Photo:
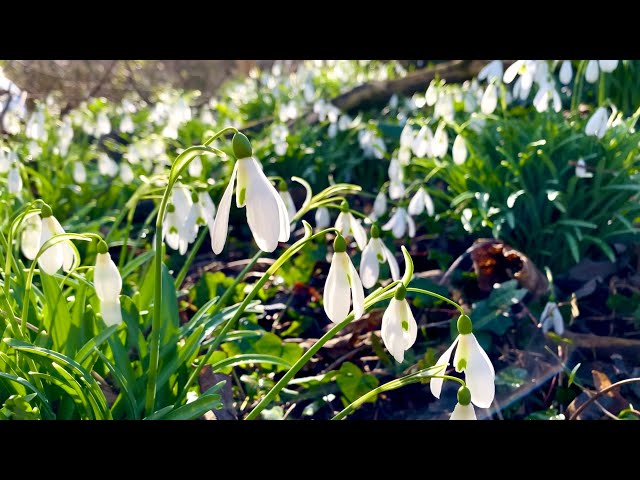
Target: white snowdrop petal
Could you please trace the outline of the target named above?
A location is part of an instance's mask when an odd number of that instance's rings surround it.
[[[358,273],[352,263],[350,258],[347,255],[349,272],[354,316],[354,320],[358,320],[364,313],[364,291],[362,283]]]
[[[405,213],[406,222],[408,226],[408,234],[410,238],[411,238],[415,237],[416,231],[416,227],[415,223],[413,219],[410,215],[406,214]]]
[[[392,252],[388,249],[382,240],[380,240],[384,254],[385,258],[389,265],[392,278],[395,281],[400,279],[400,272],[398,263],[395,257]]]
[[[471,401],[477,406],[483,408],[489,408],[495,396],[495,373],[493,365],[473,334],[466,335],[461,335],[461,337],[467,337],[467,364],[465,370],[465,380],[471,393]]]
[[[466,145],[464,139],[461,135],[457,135],[453,145],[452,152],[453,160],[455,164],[459,165],[463,164],[466,160],[467,156],[467,150]]]
[[[347,275],[349,259],[345,251],[333,254],[328,275],[325,284],[323,299],[324,310],[330,320],[334,323],[338,323],[344,320],[348,314],[350,309],[350,300],[351,296],[349,283]]]
[[[594,83],[598,80],[599,72],[598,62],[595,60],[590,60],[587,65],[585,72],[585,80],[590,83]]]
[[[559,78],[562,84],[567,85],[571,82],[573,74],[572,66],[570,61],[566,60],[562,64],[560,69]]]
[[[49,275],[53,275],[62,267],[63,261],[63,254],[60,242],[50,247],[42,253],[38,259],[39,268]],[[51,222],[53,217],[42,218],[42,226],[39,244],[39,249],[43,246],[45,242],[51,238],[54,234],[55,225]]]
[[[254,158],[240,160],[237,162],[250,162],[245,169],[248,176],[248,186],[246,196],[246,204],[247,222],[259,248],[266,252],[273,252],[277,246],[280,233],[280,204],[282,200],[273,186],[266,177]],[[284,215],[286,216],[286,208],[283,204]]]
[[[477,419],[473,405],[471,403],[465,406],[464,406],[459,403],[457,403],[451,415],[450,420],[477,420]]]
[[[226,241],[228,229],[229,216],[234,186],[236,178],[238,166],[238,162],[236,162],[228,185],[219,204],[218,209],[213,226],[210,230],[211,241],[212,249],[215,254],[219,254],[224,247]]]
[[[411,215],[419,215],[423,212],[425,207],[424,195],[424,191],[421,187],[414,195],[411,200],[408,207],[408,213]]]
[[[379,263],[374,246],[376,239],[372,238],[362,252],[360,264],[360,272],[362,283],[365,288],[372,288],[376,283],[379,277]]]
[[[453,350],[458,343],[461,336],[458,336],[447,350],[440,356],[435,365],[437,368],[430,369],[428,373],[432,375],[444,375],[449,364]],[[430,378],[430,390],[435,397],[439,399],[441,392],[443,382],[443,378]]]
[[[25,218],[22,231],[20,244],[22,253],[27,259],[31,260],[35,259],[40,247],[40,239],[42,231],[42,221],[38,213]]]
[[[367,237],[366,232],[364,228],[359,220],[354,218],[352,214],[348,213],[350,217],[350,224],[352,233],[355,240],[360,250],[362,250],[366,245],[367,241]]]
[[[328,208],[324,207],[319,207],[315,213],[315,219],[316,227],[321,230],[329,227],[330,223],[330,214]]]
[[[122,317],[120,300],[119,298],[114,301],[105,301],[100,303],[100,312],[102,316],[103,320],[107,326],[117,325],[123,322]]]
[[[114,301],[119,297],[122,287],[122,279],[117,267],[111,258],[110,254],[108,253],[98,253],[96,259],[96,263],[94,271],[94,285],[98,298],[102,301]]]

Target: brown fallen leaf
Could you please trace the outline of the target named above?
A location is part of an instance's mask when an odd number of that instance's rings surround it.
[[[546,277],[526,255],[499,240],[491,240],[481,239],[476,241],[468,251],[473,262],[473,266],[478,278],[478,285],[481,290],[492,291],[494,283],[502,283],[510,279],[516,279],[520,285],[537,296],[545,293],[548,289],[548,281]]]

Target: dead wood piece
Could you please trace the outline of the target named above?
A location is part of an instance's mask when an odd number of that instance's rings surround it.
[[[575,333],[570,331],[566,331],[564,336],[572,341],[573,347],[583,350],[583,353],[598,360],[606,361],[610,361],[611,355],[618,354],[622,356],[627,362],[631,363],[640,364],[640,340],[635,340],[631,339],[580,333]]]
[[[220,391],[223,408],[218,410],[205,413],[204,418],[208,420],[237,420],[237,413],[233,405],[232,377],[228,375],[216,373],[212,373],[211,368],[208,364],[199,375],[198,380],[201,392],[205,392],[214,385],[225,379],[225,383]]]

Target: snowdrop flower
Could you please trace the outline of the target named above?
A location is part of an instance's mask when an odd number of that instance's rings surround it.
[[[363,129],[358,134],[359,143],[366,157],[373,157],[379,159],[383,159],[386,152],[386,147],[383,140],[373,131],[369,129]]]
[[[411,144],[411,148],[413,152],[416,157],[423,157],[432,155],[432,147],[433,135],[429,127],[425,125],[418,132],[413,139]]]
[[[528,91],[532,86],[534,78],[536,72],[537,62],[530,60],[517,60],[504,72],[503,79],[504,83],[509,84],[515,79],[516,75],[519,75],[521,82],[521,87]]]
[[[11,167],[12,163],[12,162],[9,157],[11,157],[4,150],[0,148],[0,173],[4,174],[8,172]]]
[[[459,389],[457,394],[458,402],[455,407],[451,415],[450,420],[477,420],[473,406],[471,403],[471,393],[469,389],[465,385]]]
[[[428,216],[433,216],[435,212],[434,207],[433,201],[431,197],[427,191],[421,186],[416,193],[412,198],[409,204],[408,209],[408,213],[413,216],[422,214],[426,207]]]
[[[291,195],[287,188],[287,184],[283,181],[279,181],[279,194],[281,198],[284,203],[288,216],[290,223],[297,212],[297,211]]]
[[[371,229],[371,238],[362,253],[359,271],[361,276],[362,283],[365,288],[372,288],[378,280],[379,276],[379,264],[388,262],[393,281],[400,279],[399,267],[394,255],[386,246],[380,237],[380,232],[378,226],[374,224]]]
[[[406,298],[406,288],[401,283],[397,288],[395,293],[383,315],[381,329],[381,336],[386,347],[398,363],[402,363],[404,359],[404,352],[410,348],[415,342],[417,335],[417,325]]]
[[[329,227],[331,219],[330,220],[330,215],[329,211],[327,207],[320,207],[316,209],[315,218],[316,228],[320,230],[324,229]]]
[[[433,156],[437,158],[441,158],[445,156],[447,152],[448,148],[448,135],[445,129],[445,123],[440,123],[435,132],[433,138],[431,142],[431,151]]]
[[[401,132],[400,139],[400,149],[407,148],[412,148],[413,143],[414,139],[414,131],[411,125],[408,122],[403,128]]]
[[[188,172],[191,177],[195,177],[196,178],[201,176],[203,168],[202,161],[200,156],[196,156],[188,165]]]
[[[8,173],[8,192],[13,195],[20,196],[22,191],[23,183],[20,173],[18,164],[14,162],[14,164]]]
[[[288,146],[287,137],[289,133],[287,127],[284,125],[275,125],[272,130],[271,135],[271,140],[274,146],[275,153],[279,156],[283,156],[286,154]]]
[[[122,287],[122,279],[117,267],[108,252],[107,244],[102,240],[98,246],[98,252],[96,258],[96,264],[94,270],[94,285],[96,293],[100,301],[100,310],[104,321],[107,326],[116,325],[122,323],[122,317],[119,297]]]
[[[585,80],[590,83],[594,83],[598,80],[599,76],[599,71],[601,70],[604,72],[609,73],[615,70],[618,64],[618,60],[590,60],[587,65],[585,72]]]
[[[66,240],[49,247],[38,259],[38,264],[40,269],[49,275],[53,275],[62,267],[65,272],[69,272],[74,264],[75,257],[75,253],[70,241]],[[45,242],[55,235],[66,233],[57,219],[53,216],[51,208],[47,205],[43,205],[41,209],[41,232],[38,250],[43,246]]]
[[[494,83],[490,83],[486,88],[481,101],[481,111],[486,115],[493,113],[497,106],[497,100],[498,100],[496,87]]]
[[[189,244],[195,239],[195,235],[192,230],[194,226],[186,221],[192,222],[196,219],[189,219],[189,213],[192,209],[193,203],[192,197],[187,187],[177,182],[172,192],[171,200],[167,207],[167,212],[163,221],[163,238],[169,247],[178,251],[182,256],[186,253]]]
[[[59,152],[62,157],[66,156],[68,152],[69,147],[73,139],[74,134],[71,120],[68,116],[63,122],[58,131],[59,142],[58,145]]]
[[[501,60],[494,60],[483,67],[478,74],[478,80],[482,81],[486,79],[488,82],[492,82],[495,80],[500,80],[503,75],[503,65]]]
[[[323,298],[324,310],[329,319],[334,323],[342,322],[348,315],[350,310],[350,303],[353,302],[354,320],[358,320],[364,312],[364,290],[358,273],[353,265],[349,256],[346,252],[346,241],[339,233],[334,242],[334,251],[325,285]]]
[[[462,135],[457,135],[454,141],[452,149],[452,155],[454,163],[458,165],[462,165],[466,161],[467,155],[467,149],[466,144]]]
[[[38,141],[42,141],[46,140],[47,136],[47,132],[45,128],[45,116],[42,104],[40,105],[37,111],[33,112],[29,119],[25,128],[25,135],[30,139]]]
[[[367,243],[367,238],[365,230],[360,221],[354,217],[352,213],[349,210],[348,202],[343,201],[341,205],[341,211],[337,218],[334,226],[338,229],[341,236],[346,237],[353,236],[360,250],[364,249]]]
[[[254,238],[259,248],[266,252],[273,252],[276,248],[279,241],[283,242],[288,240],[290,236],[290,225],[287,210],[281,197],[263,172],[260,164],[252,155],[252,149],[249,141],[246,136],[241,133],[236,133],[232,139],[233,152],[237,159],[228,185],[219,204],[217,213],[212,231],[212,249],[215,254],[219,254],[222,250],[226,241],[231,202],[237,175],[236,204],[239,209],[246,205],[247,221]]]
[[[204,217],[204,219],[210,230],[210,233],[213,229],[216,211],[216,207],[210,196],[207,191],[202,190],[198,194],[198,203],[200,204],[201,212]]]
[[[607,129],[608,113],[606,107],[599,107],[595,112],[590,118],[587,123],[585,129],[585,134],[589,136],[597,136],[597,138],[602,139]]]
[[[409,237],[414,238],[416,229],[415,224],[411,217],[403,207],[397,207],[394,213],[386,224],[381,228],[386,231],[391,230],[394,237],[398,239],[403,238],[408,229]]]
[[[541,113],[547,110],[551,99],[553,102],[553,108],[555,112],[560,112],[562,105],[560,96],[552,83],[548,82],[543,85],[542,84],[534,98],[533,103],[537,111]]]
[[[387,207],[387,201],[386,196],[384,192],[380,191],[376,196],[375,200],[374,200],[372,212],[370,213],[369,217],[371,221],[375,221],[380,218],[385,214]]]
[[[619,62],[618,60],[598,60],[598,64],[601,71],[608,73],[610,73],[614,71],[617,67]]]
[[[41,155],[42,151],[42,147],[35,140],[31,140],[28,145],[29,157],[27,157],[27,161],[30,161],[31,159],[35,159]]]
[[[118,172],[118,164],[105,153],[103,151],[98,157],[98,169],[100,174],[105,176],[114,177]]]
[[[120,126],[120,131],[123,133],[133,133],[135,127],[133,122],[131,118],[128,114],[125,114],[121,121]]]
[[[279,113],[279,120],[283,123],[291,119],[292,120],[298,117],[299,112],[297,107],[294,101],[290,100],[289,102],[285,104],[280,106]]]
[[[129,185],[134,179],[134,173],[131,167],[128,162],[122,161],[120,165],[120,178],[124,184]]]
[[[563,85],[567,85],[571,82],[573,75],[573,71],[571,61],[565,60],[562,64],[560,69],[559,76],[560,81]]]
[[[472,323],[468,315],[460,315],[457,324],[459,334],[448,349],[441,356],[436,363],[439,368],[435,373],[439,375],[443,374],[449,364],[453,350],[457,346],[453,361],[453,365],[456,371],[465,373],[465,381],[471,394],[471,402],[481,408],[489,408],[495,396],[495,372],[492,363],[472,332]],[[439,399],[443,382],[443,378],[431,378],[430,387],[432,394]]]
[[[111,131],[111,124],[105,112],[100,112],[97,117],[96,122],[95,132],[95,136],[108,135]]]
[[[182,230],[184,233],[184,240],[186,241],[187,245],[193,243],[196,239],[200,227],[208,224],[208,217],[202,204],[199,196],[196,192],[192,192],[191,197],[192,202]],[[186,254],[186,246],[185,248],[181,242],[180,246],[184,248]]]
[[[339,131],[343,131],[348,129],[353,121],[353,119],[349,116],[350,115],[345,114],[341,115],[337,123]]]
[[[455,109],[454,111],[453,96],[446,94],[439,96],[434,108],[434,118],[436,119],[441,118],[447,121],[453,121],[454,117]]]
[[[75,183],[81,185],[85,183],[87,178],[86,169],[81,161],[75,161],[73,164],[72,176]]]
[[[431,106],[435,105],[438,99],[438,93],[435,80],[432,80],[429,85],[426,91],[425,96],[426,105]]]
[[[389,102],[388,104],[390,109],[393,110],[397,108],[399,104],[399,99],[397,95],[397,94],[394,93],[390,98]]]
[[[593,177],[593,173],[587,170],[585,161],[583,159],[579,159],[576,164],[575,171],[575,175],[579,178],[591,178]]]
[[[585,72],[585,80],[590,83],[595,83],[598,79],[599,75],[599,71],[598,64],[596,60],[590,60],[587,65]]]
[[[552,328],[558,335],[562,335],[564,332],[564,323],[563,318],[559,309],[555,302],[547,302],[540,317],[540,322],[543,332],[546,333]]]
[[[389,196],[392,200],[396,200],[404,197],[405,193],[405,188],[403,182],[403,175],[402,168],[399,163],[398,159],[392,157],[388,170],[388,174],[390,179],[389,192]]]
[[[21,239],[20,244],[23,255],[30,260],[34,260],[40,247],[40,238],[42,230],[42,221],[38,213],[25,216],[21,234]]]

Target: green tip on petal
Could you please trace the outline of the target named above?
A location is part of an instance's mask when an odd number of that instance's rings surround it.
[[[472,332],[472,323],[470,318],[466,315],[460,315],[457,322],[457,327],[459,334],[464,335],[471,334]]]
[[[250,143],[247,137],[243,133],[238,132],[233,136],[232,143],[233,153],[237,159],[247,158],[252,156],[252,148]]]
[[[167,212],[171,213],[175,212],[175,206],[172,204],[168,204],[167,207]]]
[[[288,190],[286,182],[284,180],[280,180],[278,184],[278,187],[279,191],[284,192]]]
[[[374,223],[371,228],[371,237],[374,238],[379,238],[380,236],[380,230],[378,226]]]
[[[469,389],[465,386],[463,386],[458,390],[457,395],[458,403],[463,406],[466,406],[470,404],[471,400],[471,393]]]
[[[191,198],[194,203],[197,203],[198,201],[198,193],[194,191],[192,191],[191,196]]]
[[[398,284],[400,285],[396,288],[394,298],[399,301],[401,301],[405,299],[407,291],[405,286],[402,284]]]
[[[339,235],[338,234],[334,241],[334,252],[337,253],[341,253],[346,252],[346,242],[343,236]]]
[[[42,204],[44,205],[41,208],[41,217],[43,218],[47,218],[52,216],[52,210],[50,206],[46,204]]]
[[[108,251],[108,247],[107,243],[103,240],[100,240],[97,247],[97,250],[99,254],[106,254]]]
[[[349,205],[347,201],[345,200],[343,200],[340,206],[341,211],[346,213],[347,212],[349,211]]]

